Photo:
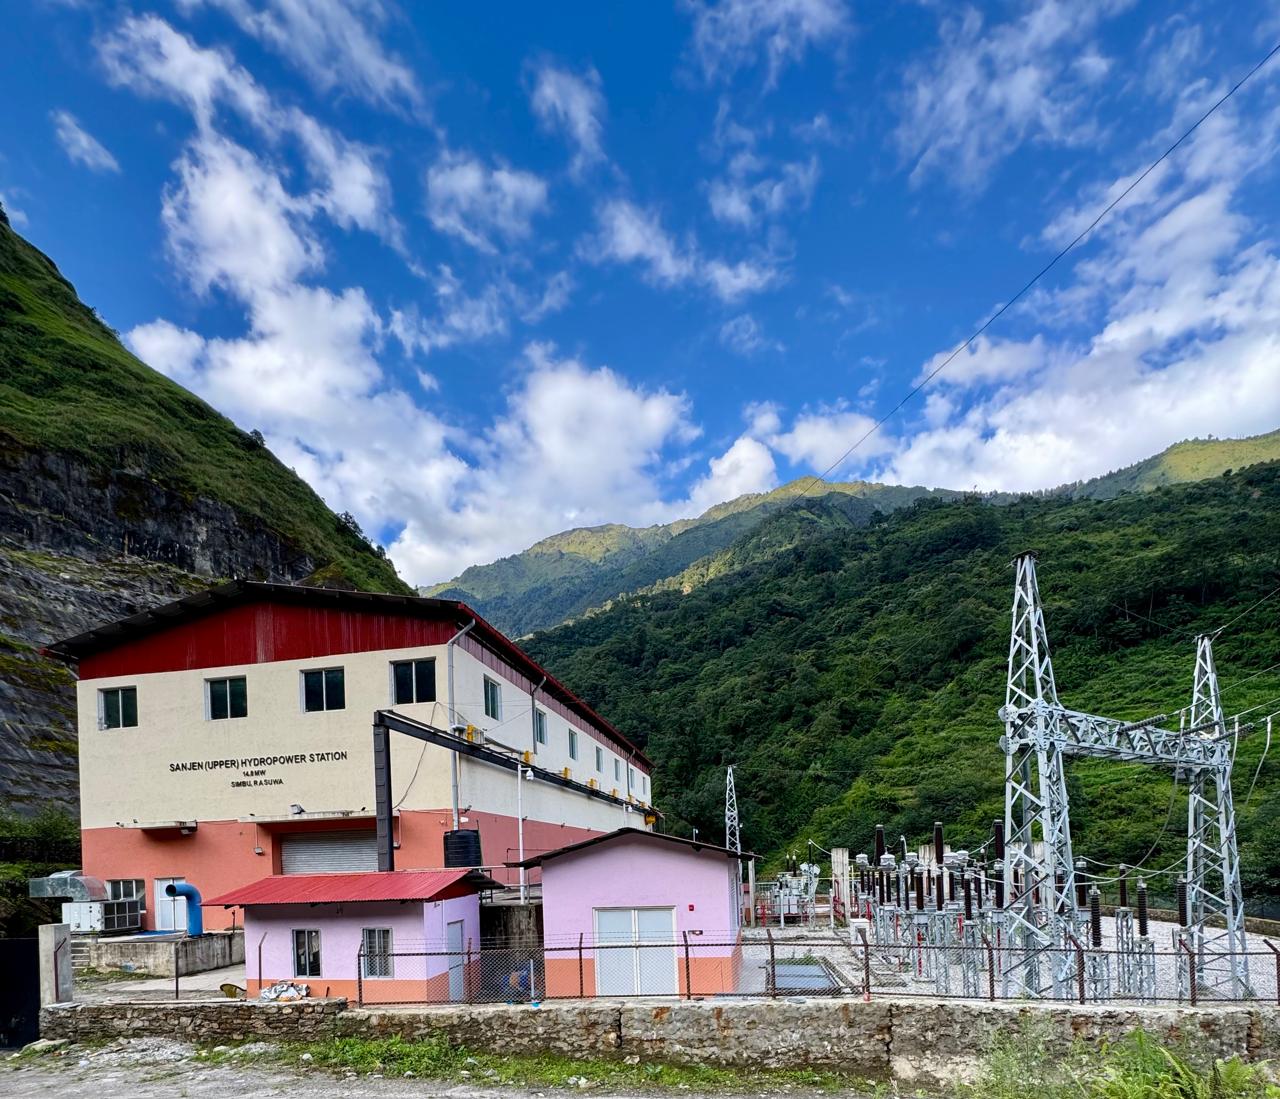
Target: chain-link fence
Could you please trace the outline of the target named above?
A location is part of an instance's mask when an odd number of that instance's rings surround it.
[[[980,936],[943,944],[905,940],[885,947],[852,931],[829,934],[761,929],[729,934],[681,934],[676,939],[600,940],[587,935],[540,942],[487,942],[459,947],[435,944],[356,957],[356,1000],[362,1004],[419,1003],[522,1003],[585,997],[665,997],[670,998],[859,996],[1016,1000],[1041,999],[1083,1003],[1203,1003],[1232,1000],[1280,1003],[1280,953],[1272,948],[1236,955],[1194,953],[1185,948],[1155,950],[1148,942],[1136,950],[1094,949],[1082,945],[1024,950]]]

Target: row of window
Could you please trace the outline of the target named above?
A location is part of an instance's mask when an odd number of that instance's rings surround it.
[[[426,659],[391,662],[391,696],[394,706],[436,701],[435,659]],[[301,671],[301,707],[306,713],[345,709],[345,670],[341,667]],[[206,680],[206,715],[209,721],[248,717],[249,708],[247,682],[244,676]],[[137,687],[103,688],[99,693],[99,724],[102,729],[128,728],[138,726]],[[485,675],[483,682],[484,711],[488,718],[501,722],[502,704],[501,683]],[[548,744],[547,714],[536,707],[533,716],[534,750]],[[571,727],[568,731],[568,755],[571,760],[579,760],[579,732]],[[595,771],[603,775],[605,768],[604,749],[597,744],[594,748]],[[613,761],[613,779],[620,783],[622,779],[622,761],[615,757]],[[637,789],[635,769],[628,766],[627,788],[629,792]],[[642,775],[643,796],[648,797],[648,779]]]
[[[361,973],[364,978],[388,978],[392,976],[392,932],[390,928],[363,928],[362,932]],[[294,929],[292,933],[294,962],[293,975],[299,978],[318,978],[322,976],[321,965],[321,932],[317,929]]]
[[[391,662],[391,698],[394,705],[435,701],[435,659]],[[341,667],[302,671],[300,675],[302,709],[306,712],[314,712],[345,709],[345,670]],[[247,679],[243,676],[205,680],[205,706],[207,720],[218,720],[248,717],[249,710]],[[102,729],[129,728],[138,726],[137,687],[128,686],[102,689],[99,693],[99,724]]]

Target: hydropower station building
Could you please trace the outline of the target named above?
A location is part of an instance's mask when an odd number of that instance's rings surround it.
[[[182,928],[184,900],[165,897],[168,882],[188,881],[210,898],[274,875],[378,870],[373,723],[376,713],[390,711],[431,731],[427,739],[390,735],[390,834],[397,869],[485,865],[496,878],[513,885],[519,872],[503,866],[622,827],[653,824],[650,760],[607,721],[462,602],[235,581],[62,641],[49,651],[79,665],[78,712],[83,873],[106,881],[110,898],[142,900],[147,929]],[[225,927],[232,913],[210,908],[209,924]]]

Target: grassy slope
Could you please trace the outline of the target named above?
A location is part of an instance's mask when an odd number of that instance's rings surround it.
[[[617,524],[569,530],[542,540],[525,551],[487,565],[471,567],[454,580],[435,586],[428,593],[469,600],[499,625],[516,634],[545,629],[611,603],[621,595],[666,589],[687,590],[734,568],[735,543],[802,491],[813,497],[837,494],[863,505],[862,515],[904,507],[927,494],[954,500],[956,492],[862,482],[814,484],[806,478],[765,494],[750,494],[718,505],[697,518],[646,528],[632,528]],[[1126,492],[1148,491],[1163,485],[1196,481],[1261,462],[1280,459],[1279,431],[1246,439],[1184,441],[1151,458],[1090,481],[1072,484],[1044,494],[1108,500]],[[1015,497],[1000,493],[987,500],[1005,504]]]
[[[1230,470],[1239,470],[1255,464],[1280,459],[1280,429],[1263,435],[1237,439],[1195,439],[1179,442],[1157,455],[1125,468],[1067,490],[1073,496],[1108,500],[1126,491],[1148,491],[1164,485],[1197,481],[1219,476]]]
[[[454,580],[429,589],[426,593],[467,600],[503,629],[517,635],[543,629],[599,607],[617,597],[677,578],[697,562],[716,556],[804,491],[840,496],[850,512],[865,516],[907,505],[931,492],[925,488],[856,482],[815,486],[809,480],[793,482],[768,493],[747,495],[712,508],[696,518],[647,528],[632,528],[616,524],[590,528],[577,528],[547,538],[521,553],[484,566],[471,567]],[[954,494],[941,489],[932,494],[949,498]]]
[[[865,849],[877,822],[916,841],[927,837],[932,820],[947,821],[957,842],[977,847],[1002,809],[1002,758],[998,749],[1014,553],[1036,549],[1060,695],[1067,705],[1130,718],[1174,710],[1190,701],[1194,633],[1220,625],[1280,584],[1280,554],[1273,535],[1280,513],[1280,462],[1221,479],[1110,500],[1028,499],[995,509],[976,500],[945,504],[926,502],[854,530],[821,501],[775,518],[738,546],[735,570],[684,595],[669,592],[623,601],[609,611],[534,638],[528,648],[631,734],[645,739],[658,764],[656,795],[666,811],[714,836],[722,827],[723,767],[735,762],[746,838],[755,849],[777,855],[807,838]],[[1148,866],[1177,858],[1183,824],[1167,774],[1084,762],[1072,766],[1073,815],[1080,853],[1103,860],[1137,862],[1157,840]],[[1279,597],[1259,607],[1219,638],[1217,656],[1229,713],[1280,697],[1280,669],[1245,677],[1280,661]],[[1251,802],[1244,804],[1264,738],[1243,741],[1236,773],[1238,813],[1247,880],[1261,895],[1280,896],[1280,773],[1268,765]],[[823,532],[803,540],[781,526],[817,523]]]
[[[262,522],[314,559],[331,577],[338,573],[353,585],[373,590],[407,591],[391,565],[337,520],[321,499],[264,447],[200,399],[139,361],[77,296],[52,262],[0,221],[0,451],[44,450],[65,453],[104,473],[114,468],[140,473],[182,494],[217,499]]]

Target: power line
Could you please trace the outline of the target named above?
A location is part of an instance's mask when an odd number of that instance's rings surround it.
[[[1258,607],[1276,595],[1280,593],[1280,587],[1278,587],[1261,598],[1213,632],[1215,637],[1223,632],[1232,625],[1249,614]]]
[[[922,390],[962,352],[969,347],[997,320],[1028,292],[1069,253],[1073,250],[1139,185],[1192,135],[1208,119],[1280,51],[1280,41],[1204,113],[1154,161],[1134,179],[1079,233],[1046,264],[1020,289],[918,383],[911,388],[903,398],[860,437],[833,463],[820,473],[812,476],[808,484],[796,495],[795,500],[802,499],[812,487],[843,464],[860,446]]]

